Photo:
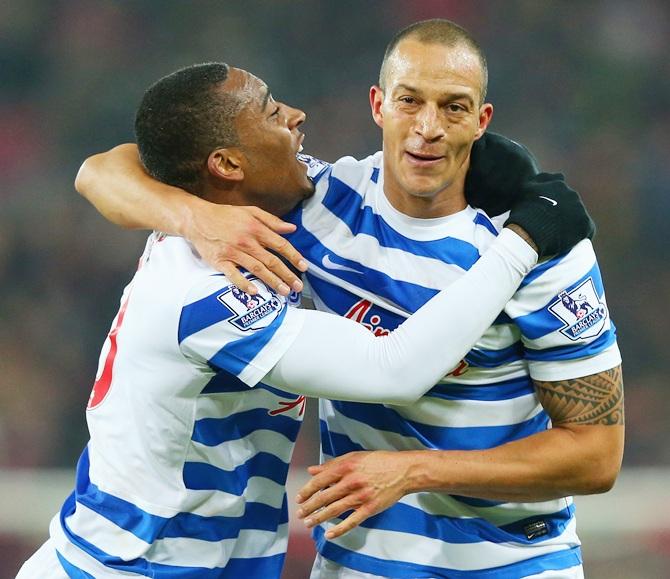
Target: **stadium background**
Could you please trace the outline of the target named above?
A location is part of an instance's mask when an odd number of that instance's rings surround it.
[[[145,88],[160,76],[197,61],[223,60],[253,71],[269,83],[275,96],[308,112],[305,147],[312,154],[330,161],[344,154],[365,155],[380,147],[380,134],[368,115],[367,90],[376,78],[384,46],[396,30],[416,20],[438,16],[454,19],[473,32],[488,55],[490,72],[489,99],[497,107],[492,128],[530,146],[546,170],[563,170],[585,199],[600,227],[595,241],[625,361],[627,440],[624,472],[613,494],[585,500],[580,518],[588,575],[592,578],[670,577],[670,390],[668,386],[667,303],[670,296],[670,164],[670,10],[664,0],[554,1],[287,1],[180,1],[19,0],[0,4],[0,484],[0,579],[14,577],[19,562],[46,536],[46,522],[69,490],[73,465],[87,437],[83,411],[95,372],[98,351],[117,307],[119,293],[131,275],[146,234],[121,232],[105,222],[72,189],[77,168],[85,156],[131,139],[134,110]],[[285,578],[302,578],[311,558],[310,541],[296,524]],[[313,404],[295,456],[294,478],[316,459],[317,437]]]

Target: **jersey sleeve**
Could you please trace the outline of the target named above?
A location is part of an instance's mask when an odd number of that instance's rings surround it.
[[[597,373],[611,368],[620,363],[621,359],[616,340],[616,329],[610,318],[600,271],[591,242],[584,239],[568,253],[539,264],[526,276],[519,289],[504,310],[519,328],[531,377],[537,380],[550,381],[571,379]]]
[[[269,371],[289,348],[303,325],[303,311],[291,306],[288,299],[277,294],[260,280],[250,274],[246,275],[258,288],[258,293],[252,296],[238,289],[222,274],[212,274],[201,279],[192,286],[186,296],[179,320],[178,339],[182,353],[191,359],[216,371],[225,371],[236,376],[249,386],[255,386]]]

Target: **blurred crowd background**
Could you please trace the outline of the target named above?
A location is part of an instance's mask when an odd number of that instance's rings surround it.
[[[134,111],[147,85],[178,67],[218,59],[248,69],[268,82],[275,97],[307,111],[305,151],[330,161],[346,154],[362,157],[380,148],[380,133],[368,114],[367,90],[376,80],[384,47],[395,31],[416,20],[445,16],[468,28],[481,43],[489,59],[489,100],[496,107],[492,128],[528,145],[546,171],[562,171],[581,193],[600,227],[595,242],[624,358],[627,430],[625,466],[670,466],[670,403],[667,308],[670,291],[670,8],[664,0],[543,1],[525,0],[196,1],[12,0],[0,6],[0,469],[72,467],[87,439],[84,410],[96,369],[98,352],[117,308],[120,291],[131,277],[146,234],[120,231],[104,221],[72,188],[77,169],[85,157],[131,139]],[[34,547],[0,535],[0,577],[9,577],[18,557]],[[297,469],[317,459],[318,435],[313,414],[307,422],[296,458]],[[667,557],[670,536],[664,542]]]

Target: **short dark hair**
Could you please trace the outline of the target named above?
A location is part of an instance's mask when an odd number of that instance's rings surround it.
[[[410,37],[424,43],[440,44],[451,47],[463,44],[472,50],[478,57],[480,61],[483,75],[481,98],[482,103],[486,97],[488,74],[486,58],[478,42],[472,37],[468,31],[452,21],[444,19],[431,19],[417,22],[399,31],[392,39],[387,46],[380,69],[379,86],[385,91],[385,81],[387,62],[399,43],[403,40]]]
[[[136,114],[135,123],[135,133],[141,160],[148,173],[155,178],[165,183],[183,188],[197,195],[201,193],[202,170],[211,151],[215,149],[236,146],[238,142],[234,121],[243,103],[236,95],[218,90],[228,77],[229,69],[228,64],[215,62],[193,65],[179,70],[160,79],[145,92]]]

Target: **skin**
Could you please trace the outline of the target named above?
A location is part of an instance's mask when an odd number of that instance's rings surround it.
[[[624,438],[623,386],[620,367],[593,375],[559,382],[534,382],[538,398],[552,420],[553,429],[484,451],[367,451],[350,453],[307,469],[313,477],[300,491],[296,499],[300,506],[298,514],[309,528],[352,510],[349,516],[326,532],[326,538],[335,538],[357,526],[367,518],[391,506],[406,494],[422,491],[436,491],[492,500],[522,502],[542,501],[573,495],[605,492],[613,486],[621,466]],[[384,193],[397,210],[413,217],[430,218],[451,214],[465,208],[464,183],[472,143],[482,135],[492,116],[492,105],[479,104],[484,76],[475,54],[467,48],[421,43],[410,37],[399,43],[386,68],[385,91],[376,86],[369,91],[373,117],[384,133]]]
[[[245,104],[235,120],[235,124],[240,146],[216,149],[209,154],[205,168],[203,199],[218,204],[255,205],[266,211],[278,215],[285,214],[314,193],[314,185],[307,176],[307,166],[296,158],[304,137],[298,128],[305,119],[305,112],[274,100],[266,83],[244,70],[230,67],[229,75],[220,90],[237,95]]]
[[[619,367],[595,375],[559,382],[535,382],[538,396],[554,423],[551,430],[486,451],[422,451],[400,452],[373,451],[348,454],[309,469],[314,478],[299,492],[300,514],[310,527],[353,508],[354,512],[326,534],[331,538],[342,534],[412,491],[433,490],[497,500],[536,501],[569,495],[603,492],[612,486],[620,468],[623,449],[623,390]],[[492,105],[480,104],[483,76],[475,57],[461,47],[447,48],[406,39],[397,46],[401,58],[390,61],[383,90],[376,85],[369,91],[373,117],[383,131],[385,193],[395,208],[410,216],[428,218],[451,214],[465,208],[463,185],[472,143],[482,135],[492,116]],[[279,235],[266,235],[265,223],[277,232],[289,232],[293,228],[260,209],[213,205],[150,179],[142,170],[132,145],[88,159],[79,174],[77,187],[108,219],[127,227],[150,227],[187,237],[242,290],[248,286],[233,264],[240,264],[283,293],[288,291],[280,261],[262,248],[261,243],[288,253],[292,262],[307,266]],[[248,170],[253,160],[262,161],[250,152]]]
[[[258,148],[253,146],[253,133],[258,133],[276,149],[275,160],[283,163],[290,176],[282,181],[282,189],[292,182],[297,186],[298,199],[311,194],[312,184],[307,182],[305,167],[295,159],[299,136],[297,128],[306,117],[303,112],[267,98],[267,86],[247,72],[232,68],[228,83],[236,83],[241,97],[257,104],[242,111],[237,128],[240,133],[240,149],[215,151],[208,157],[205,198],[199,198],[180,189],[155,181],[144,170],[135,144],[123,144],[103,153],[90,157],[82,164],[75,181],[75,189],[83,195],[111,222],[128,229],[153,229],[188,238],[198,249],[205,261],[224,273],[237,287],[253,295],[259,290],[239,271],[238,266],[252,273],[282,295],[302,291],[303,283],[276,255],[282,256],[299,271],[305,271],[308,265],[300,253],[281,235],[295,231],[295,225],[283,221],[273,213],[250,204],[252,200],[277,211],[279,215],[286,212],[267,200],[268,180],[277,178],[277,172],[270,172]],[[221,203],[227,195],[230,203],[246,191],[250,201],[243,205],[213,205],[208,199]],[[261,170],[252,180],[251,167]]]
[[[393,206],[404,214],[421,218],[432,218],[452,214],[465,208],[464,184],[473,143],[483,135],[492,117],[493,109],[491,104],[481,103],[484,77],[479,59],[471,49],[462,45],[451,47],[438,44],[425,44],[410,37],[400,42],[386,64],[384,88],[373,86],[370,91],[370,103],[374,121],[383,130],[384,192]]]

